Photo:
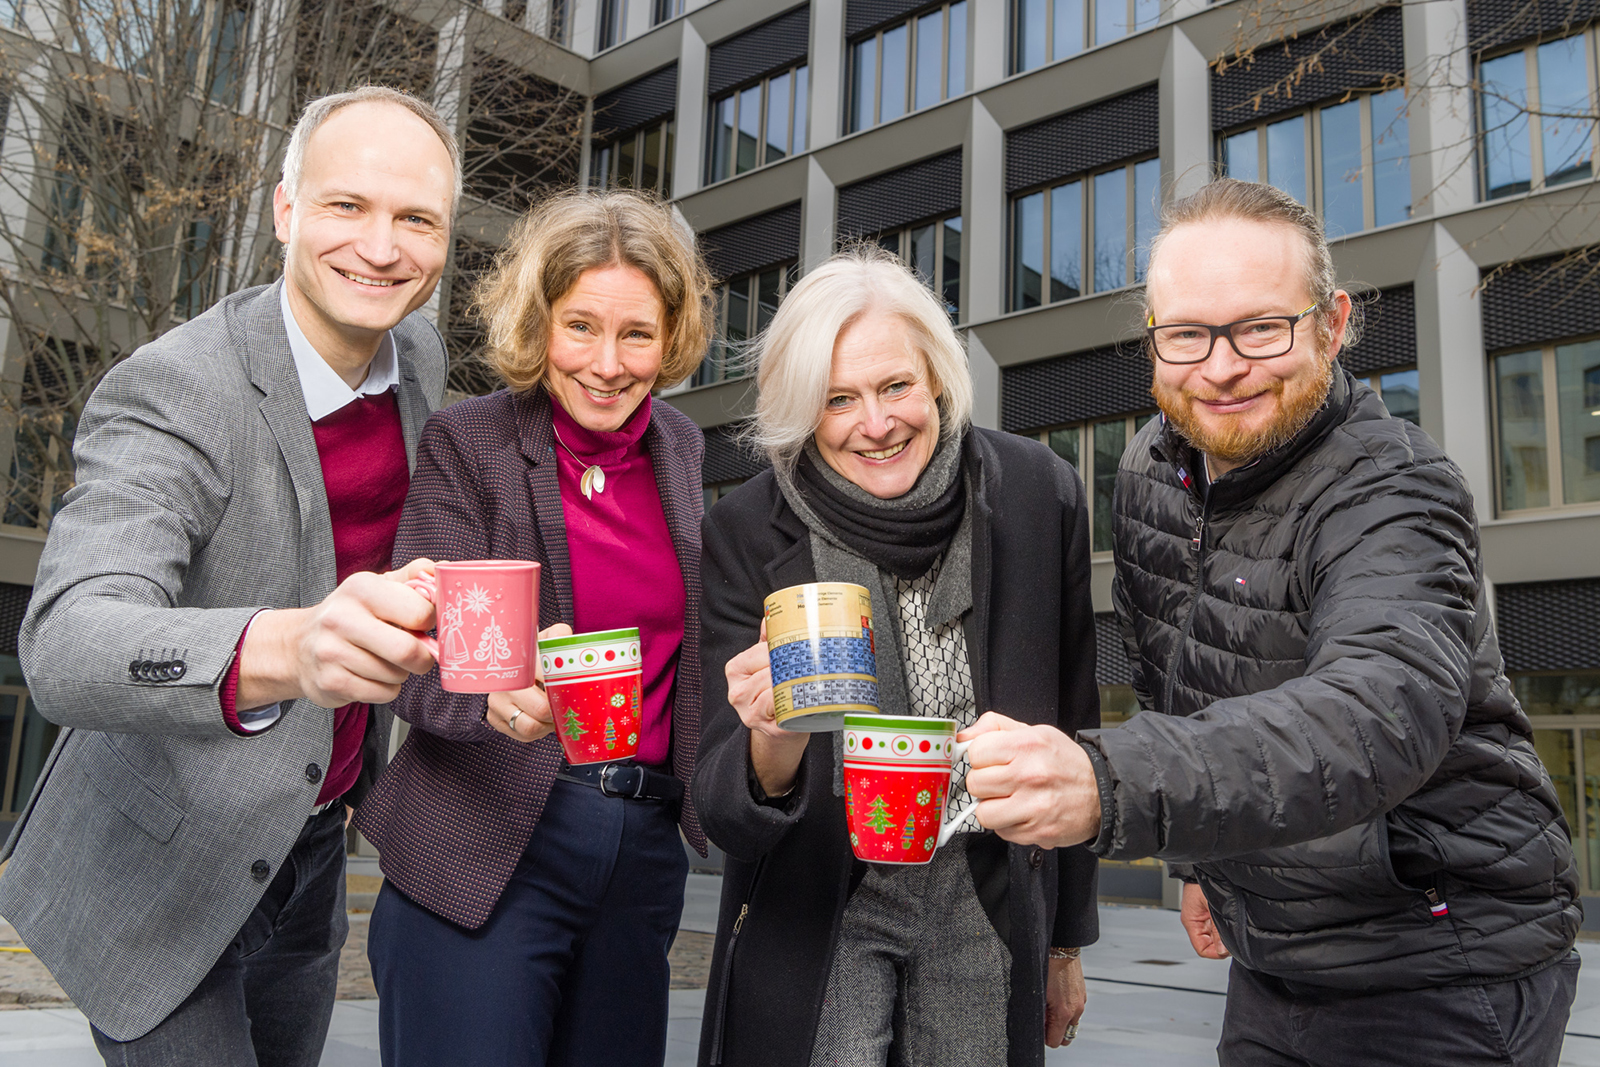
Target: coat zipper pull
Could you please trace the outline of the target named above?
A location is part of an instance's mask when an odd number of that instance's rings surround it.
[[[741,910],[732,928],[732,935],[736,936],[739,932],[743,922],[748,912],[749,906],[747,902],[741,906]]]
[[[1430,906],[1430,911],[1435,918],[1447,916],[1449,912],[1448,905],[1440,896],[1436,889],[1427,889],[1425,894]]]
[[[1193,548],[1197,553],[1201,550],[1203,539],[1205,521],[1203,516],[1196,520],[1196,534],[1191,540]]]

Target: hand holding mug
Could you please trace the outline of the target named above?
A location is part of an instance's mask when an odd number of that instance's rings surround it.
[[[979,800],[977,821],[1013,843],[1051,848],[1069,846],[1094,839],[1099,833],[1101,814],[1098,786],[1090,759],[1079,743],[1053,727],[1020,723],[990,711],[959,737],[971,742],[969,756],[972,769],[967,777],[967,790]]]
[[[535,684],[524,689],[489,693],[485,721],[498,732],[522,743],[534,741],[551,733],[554,725],[550,704],[545,688],[543,670],[535,663]],[[567,624],[559,623],[538,632],[539,641],[571,635],[573,631]]]
[[[792,789],[810,734],[787,731],[779,725],[775,717],[770,655],[767,643],[767,623],[763,617],[757,642],[728,661],[725,668],[730,703],[751,733],[750,746],[752,767],[763,790],[770,796],[782,795]]]

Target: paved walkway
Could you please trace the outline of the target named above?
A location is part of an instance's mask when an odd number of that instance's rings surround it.
[[[1052,1067],[1208,1067],[1216,1062],[1214,1050],[1222,1016],[1228,964],[1195,958],[1172,911],[1105,905],[1101,907],[1102,939],[1084,951],[1085,972],[1089,979],[1090,1003],[1079,1037],[1070,1049],[1050,1051],[1045,1060]],[[0,1010],[0,1062],[7,1067],[101,1067],[83,1016],[71,1009]],[[375,1001],[342,1001],[336,1005],[322,1067],[378,1067]],[[1574,1067],[1600,1067],[1600,970],[1600,943],[1581,944],[1591,966],[1583,973],[1561,1063]],[[693,1067],[697,1050],[704,990],[673,990],[667,1067]],[[681,929],[713,933],[720,879],[691,874]]]

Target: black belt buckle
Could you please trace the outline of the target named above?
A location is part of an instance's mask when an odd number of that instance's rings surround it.
[[[645,769],[637,764],[619,763],[608,764],[600,770],[598,787],[603,796],[629,799],[637,799],[642,796],[645,784]]]

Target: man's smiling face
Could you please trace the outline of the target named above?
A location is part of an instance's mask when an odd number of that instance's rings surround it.
[[[454,185],[453,167],[447,147],[424,121],[396,103],[369,102],[346,106],[333,114],[313,133],[306,146],[300,182],[292,200],[281,184],[274,198],[276,234],[287,246],[285,269],[291,308],[306,337],[335,370],[366,365],[384,333],[429,299],[446,263]]]
[[[1298,433],[1325,401],[1350,306],[1347,294],[1338,290],[1333,342],[1325,354],[1316,334],[1316,315],[1308,316],[1296,325],[1293,349],[1279,357],[1244,360],[1226,339],[1218,339],[1204,363],[1182,365],[1155,362],[1152,391],[1161,409],[1191,443],[1212,458],[1215,474],[1248,463]],[[1287,225],[1234,218],[1219,218],[1184,224],[1172,229],[1160,243],[1149,271],[1148,299],[1156,324],[1187,323],[1220,324],[1263,316],[1293,317],[1315,301],[1307,286],[1308,246],[1305,237]]]

